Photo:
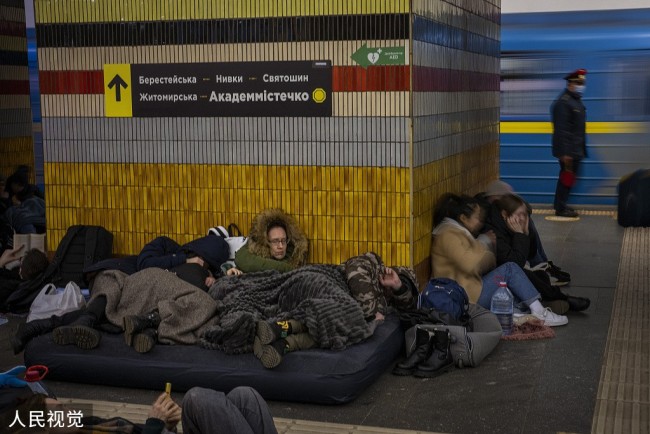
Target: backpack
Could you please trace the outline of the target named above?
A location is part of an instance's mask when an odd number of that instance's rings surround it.
[[[69,228],[56,250],[53,261],[45,272],[45,276],[51,276],[51,283],[63,287],[70,281],[77,283],[82,288],[88,287],[85,281],[83,270],[93,264],[102,260],[112,257],[113,235],[101,226],[74,225]]]
[[[112,254],[113,235],[101,226],[74,225],[69,228],[56,250],[53,260],[42,274],[31,280],[22,282],[19,286],[7,299],[3,308],[11,312],[20,313],[29,311],[30,306],[40,291],[46,284],[51,283],[58,287],[65,287],[69,281],[73,281],[81,288],[87,288],[87,283],[84,279],[83,269],[102,260],[109,258]]]
[[[443,312],[447,312],[453,318],[461,324],[469,321],[469,299],[465,290],[454,280],[446,278],[436,278],[430,280],[423,291],[420,294],[418,298],[418,309],[432,308]]]

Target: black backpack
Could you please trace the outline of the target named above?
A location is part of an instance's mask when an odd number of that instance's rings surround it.
[[[113,235],[101,226],[74,225],[69,228],[58,246],[52,261],[43,274],[29,281],[22,282],[14,292],[7,298],[4,308],[11,312],[18,313],[27,312],[37,294],[47,283],[52,283],[63,288],[68,282],[73,281],[83,288],[87,287],[83,272],[84,268],[112,256]]]

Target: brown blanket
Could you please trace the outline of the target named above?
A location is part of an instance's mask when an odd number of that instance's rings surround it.
[[[157,308],[162,319],[158,330],[158,339],[161,343],[172,344],[195,344],[205,328],[214,324],[217,304],[206,292],[178,278],[175,274],[159,268],[148,268],[131,275],[115,270],[103,271],[95,279],[91,294],[93,298],[102,295],[107,296],[106,316],[109,322],[119,327],[123,327],[123,318],[128,315],[138,315],[145,314]]]

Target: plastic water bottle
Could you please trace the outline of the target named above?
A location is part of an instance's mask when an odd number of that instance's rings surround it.
[[[501,325],[503,335],[507,335],[511,334],[513,326],[513,304],[514,300],[512,295],[507,286],[507,282],[500,282],[498,288],[492,297],[490,311],[496,315]]]

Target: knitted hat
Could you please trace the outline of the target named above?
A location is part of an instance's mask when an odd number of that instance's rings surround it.
[[[500,180],[494,180],[488,184],[485,194],[486,197],[495,196],[500,196],[508,194],[513,194],[514,192],[512,186],[505,182]]]

